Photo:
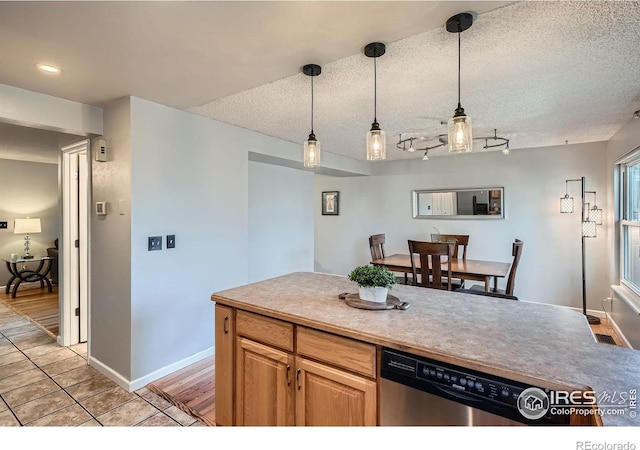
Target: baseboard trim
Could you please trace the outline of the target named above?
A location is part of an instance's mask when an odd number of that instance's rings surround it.
[[[212,346],[202,351],[176,362],[148,374],[133,380],[129,380],[94,357],[89,357],[89,364],[108,378],[129,392],[137,390],[156,380],[186,367],[210,356],[214,355],[214,347]]]
[[[121,387],[129,392],[134,391],[130,387],[130,381],[114,370],[96,358],[90,356],[88,359],[88,364],[93,367],[99,372]]]
[[[626,347],[630,349],[634,349],[630,343],[620,329],[617,324],[611,317],[611,316],[607,314],[607,319],[609,323],[617,334],[622,340]]]
[[[587,315],[589,315],[597,317],[602,319],[606,319],[606,314],[604,311],[596,310],[592,310],[588,309],[587,311]],[[566,308],[574,310],[579,312],[582,314],[583,311],[582,308],[570,307],[566,306]]]

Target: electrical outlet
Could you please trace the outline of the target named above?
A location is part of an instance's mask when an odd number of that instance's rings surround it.
[[[166,245],[167,249],[174,248],[175,248],[175,235],[167,235],[166,238]]]
[[[9,222],[3,221],[1,222],[0,223],[0,229],[7,229],[8,225],[8,223]]]
[[[148,238],[148,251],[158,250],[162,250],[162,236],[153,236]]]

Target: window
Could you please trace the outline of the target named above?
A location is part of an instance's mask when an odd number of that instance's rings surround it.
[[[620,274],[621,282],[633,290],[636,294],[640,295],[640,149],[636,149],[632,154],[619,164],[619,188],[621,233],[620,234],[620,250],[621,260]]]

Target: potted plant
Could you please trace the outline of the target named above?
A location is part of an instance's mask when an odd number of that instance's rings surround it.
[[[382,266],[366,265],[355,267],[348,275],[349,280],[356,282],[359,287],[359,298],[363,300],[381,303],[386,301],[388,292],[396,282],[396,279],[392,272]]]

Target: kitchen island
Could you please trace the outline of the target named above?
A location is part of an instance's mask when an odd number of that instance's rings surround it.
[[[592,391],[620,400],[620,394],[640,388],[640,355],[637,351],[597,343],[584,316],[577,311],[552,305],[515,301],[401,285],[393,286],[392,294],[411,305],[410,309],[373,311],[353,308],[339,298],[339,293],[357,293],[357,285],[344,277],[317,273],[299,272],[215,293],[211,298],[216,304],[216,421],[222,425],[262,424],[275,425],[325,424],[322,418],[342,414],[337,423],[369,425],[379,425],[380,353],[383,348],[398,350],[546,389]],[[589,419],[601,425],[640,425],[628,396],[623,414],[594,416]],[[323,402],[323,393],[332,398],[333,403]]]

